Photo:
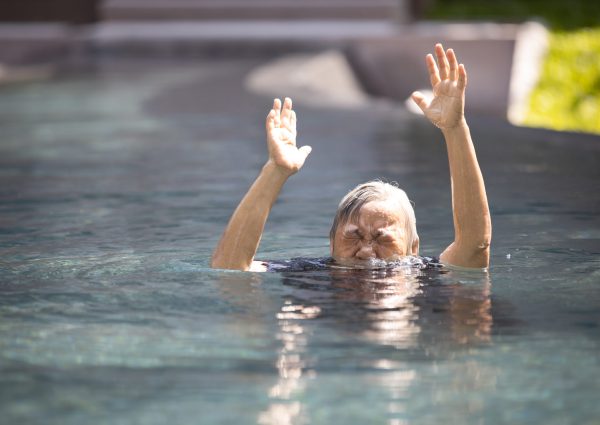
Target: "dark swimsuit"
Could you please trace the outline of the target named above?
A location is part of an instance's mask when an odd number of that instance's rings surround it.
[[[265,262],[267,267],[267,272],[288,272],[311,271],[319,271],[339,267],[333,258],[329,257],[313,258],[307,258],[299,257],[288,260],[278,260]],[[416,268],[422,270],[439,268],[443,267],[438,258],[434,257],[420,257],[411,257],[416,261],[406,262],[401,261],[388,263],[382,268],[391,269],[401,267],[407,267]]]

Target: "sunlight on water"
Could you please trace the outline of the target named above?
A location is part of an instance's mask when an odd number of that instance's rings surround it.
[[[0,192],[0,407],[5,423],[76,424],[372,424],[594,424],[599,415],[600,248],[597,181],[600,145],[549,140],[546,135],[472,120],[471,126],[489,193],[495,233],[489,272],[433,266],[419,256],[386,262],[330,264],[328,232],[338,201],[346,191],[362,181],[380,177],[398,181],[414,202],[423,256],[437,257],[453,238],[447,158],[437,130],[391,106],[354,111],[316,108],[298,103],[303,141],[315,148],[304,169],[288,182],[272,211],[256,259],[271,260],[273,273],[249,273],[209,269],[208,258],[232,211],[264,161],[263,110],[269,101],[243,91],[244,76],[258,64],[252,61],[206,63],[108,65],[91,73],[40,83],[0,88],[0,177],[3,183]]]

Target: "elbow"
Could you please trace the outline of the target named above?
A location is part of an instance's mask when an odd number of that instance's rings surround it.
[[[471,251],[475,253],[480,252],[489,251],[492,237],[491,223],[487,221],[486,222],[471,230],[466,232],[460,232],[455,239],[455,243],[461,246],[463,250]]]
[[[458,244],[463,246],[466,251],[472,252],[474,257],[485,257],[489,260],[489,255],[492,237],[492,228],[489,213],[481,224],[474,229],[466,234],[461,235],[462,237],[457,240]]]
[[[484,232],[478,237],[472,239],[465,243],[475,256],[481,256],[485,255],[488,259],[491,245],[491,229]]]
[[[491,222],[488,215],[485,221],[481,222],[465,231],[457,233],[455,240],[441,255],[442,261],[455,266],[470,268],[487,268],[489,265],[491,240],[492,238],[492,231]]]
[[[483,252],[487,251],[489,252],[491,244],[491,235],[487,235],[482,238],[476,242],[474,249],[477,252]]]
[[[449,248],[441,255],[441,259],[449,264],[460,267],[481,269],[489,266],[491,240],[491,236],[484,236],[479,238],[473,238],[458,240],[451,244]]]
[[[491,243],[491,238],[488,238],[480,243],[477,247],[475,252],[474,257],[479,264],[479,267],[484,268],[489,267],[490,249]]]
[[[470,259],[469,263],[474,267],[479,268],[487,268],[489,265],[490,252],[491,240],[491,235],[485,236],[469,243],[467,250],[471,254],[468,256]]]
[[[488,259],[491,245],[492,235],[492,227],[490,218],[488,213],[487,218],[482,236],[478,239],[477,250],[489,253],[488,254]]]

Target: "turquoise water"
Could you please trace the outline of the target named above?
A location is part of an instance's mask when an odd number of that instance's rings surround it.
[[[0,374],[1,423],[96,424],[422,424],[445,423],[478,424],[598,424],[600,415],[600,197],[597,188],[600,171],[600,140],[596,137],[564,135],[510,127],[486,118],[470,120],[486,182],[494,223],[492,264],[488,273],[453,270],[422,272],[404,269],[395,273],[330,271],[258,274],[210,270],[207,260],[231,212],[265,160],[262,121],[270,100],[246,92],[241,82],[253,61],[202,63],[104,63],[48,81],[0,87]],[[328,231],[338,200],[356,183],[378,177],[398,181],[415,203],[423,255],[437,255],[452,239],[448,170],[438,130],[390,105],[378,105],[360,110],[314,109],[298,104],[300,139],[314,148],[306,167],[288,182],[268,222],[258,259],[327,256]]]

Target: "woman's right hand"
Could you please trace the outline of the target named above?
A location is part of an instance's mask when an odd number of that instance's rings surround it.
[[[274,99],[273,106],[266,119],[266,126],[267,140],[269,155],[269,162],[276,166],[281,171],[288,176],[297,172],[303,165],[312,148],[308,145],[297,149],[296,142],[296,115],[292,108],[292,100],[286,97],[282,108],[280,99]]]

